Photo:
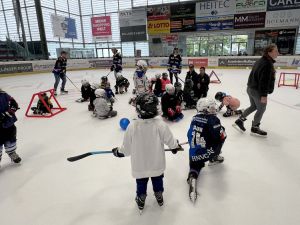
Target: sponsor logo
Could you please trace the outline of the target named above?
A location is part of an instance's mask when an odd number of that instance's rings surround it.
[[[294,66],[300,66],[300,59],[298,59],[294,58],[291,65]]]
[[[236,7],[237,9],[250,8],[260,8],[265,6],[266,4],[265,0],[246,0],[245,2],[245,0],[241,2],[240,1],[236,3]]]
[[[28,72],[32,72],[33,70],[32,64],[30,63],[24,63],[22,64],[8,64],[0,65],[0,74],[4,74],[17,73]]]

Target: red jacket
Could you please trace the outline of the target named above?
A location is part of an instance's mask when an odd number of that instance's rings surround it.
[[[171,83],[169,79],[161,79],[162,89],[163,93],[165,90],[166,85]]]

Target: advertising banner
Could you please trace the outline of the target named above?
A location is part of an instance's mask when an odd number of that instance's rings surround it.
[[[1,64],[0,67],[0,74],[4,74],[17,73],[28,72],[32,72],[33,70],[32,63],[22,63],[18,64]]]
[[[51,17],[53,33],[54,38],[55,37],[66,38],[70,38],[77,39],[77,33],[75,19],[65,17],[52,14]]]
[[[147,8],[147,24],[148,34],[151,35],[162,34],[166,34],[170,33],[170,26],[171,28],[170,19],[170,6],[168,5],[161,5],[157,6],[152,6]]]
[[[199,67],[207,67],[208,65],[208,58],[195,58],[191,59],[188,59],[188,65],[192,64],[196,67],[198,68]]]
[[[218,61],[218,66],[239,66],[244,67],[253,66],[254,64],[259,58],[219,58]]]
[[[197,2],[196,5],[196,30],[199,31],[223,30],[227,30],[235,28],[234,27],[234,22],[235,4],[235,0],[203,0],[205,1]]]
[[[146,16],[146,12],[145,8],[138,8],[136,9],[119,12],[120,33],[122,42],[139,41],[143,41],[147,40],[146,25],[147,21]]]
[[[254,54],[257,55],[262,55],[262,54],[264,47],[272,43],[274,43],[277,45],[279,53],[282,55],[290,55],[294,54],[294,49],[295,41],[297,33],[296,34],[296,29],[278,29],[276,30],[260,30],[255,32],[255,37]]]
[[[188,4],[171,5],[171,33],[174,32],[179,32],[194,31],[196,30],[195,19],[195,3],[190,3]]]
[[[111,26],[111,20],[110,16],[99,16],[97,17],[92,17],[91,20],[92,30],[92,34],[95,39],[111,39],[112,35]]]
[[[267,11],[285,10],[294,9],[300,9],[300,0],[267,0]]]
[[[238,29],[253,28],[263,28],[265,25],[266,12],[261,12],[260,13],[256,13],[238,14],[234,15],[234,29]]]
[[[178,35],[176,34],[171,34],[167,35],[163,35],[162,38],[163,42],[174,42],[172,43],[177,42],[178,42]]]
[[[236,13],[242,13],[259,12],[265,12],[266,10],[267,0],[236,0],[235,6],[236,8]]]
[[[292,10],[288,10],[274,11],[270,11],[266,13],[265,27],[281,27],[290,26],[288,27],[295,26],[299,26],[300,24],[300,10],[298,9],[294,9]]]

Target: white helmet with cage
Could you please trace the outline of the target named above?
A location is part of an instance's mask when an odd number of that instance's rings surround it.
[[[199,113],[208,114],[216,114],[217,110],[217,105],[214,99],[209,98],[205,97],[207,98],[201,98],[198,100],[196,108]]]
[[[140,69],[144,71],[146,71],[148,66],[147,62],[144,60],[138,60],[136,64],[136,66]]]
[[[95,90],[95,96],[99,98],[100,97],[105,98],[106,96],[106,91],[103,89],[99,89],[101,88]]]
[[[171,84],[167,84],[165,88],[167,93],[171,95],[174,95],[175,93],[175,87]]]

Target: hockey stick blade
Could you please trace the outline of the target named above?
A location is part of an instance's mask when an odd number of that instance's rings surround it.
[[[76,156],[67,158],[68,161],[72,162],[82,159],[91,155],[94,155],[90,152],[87,153],[86,153]]]

